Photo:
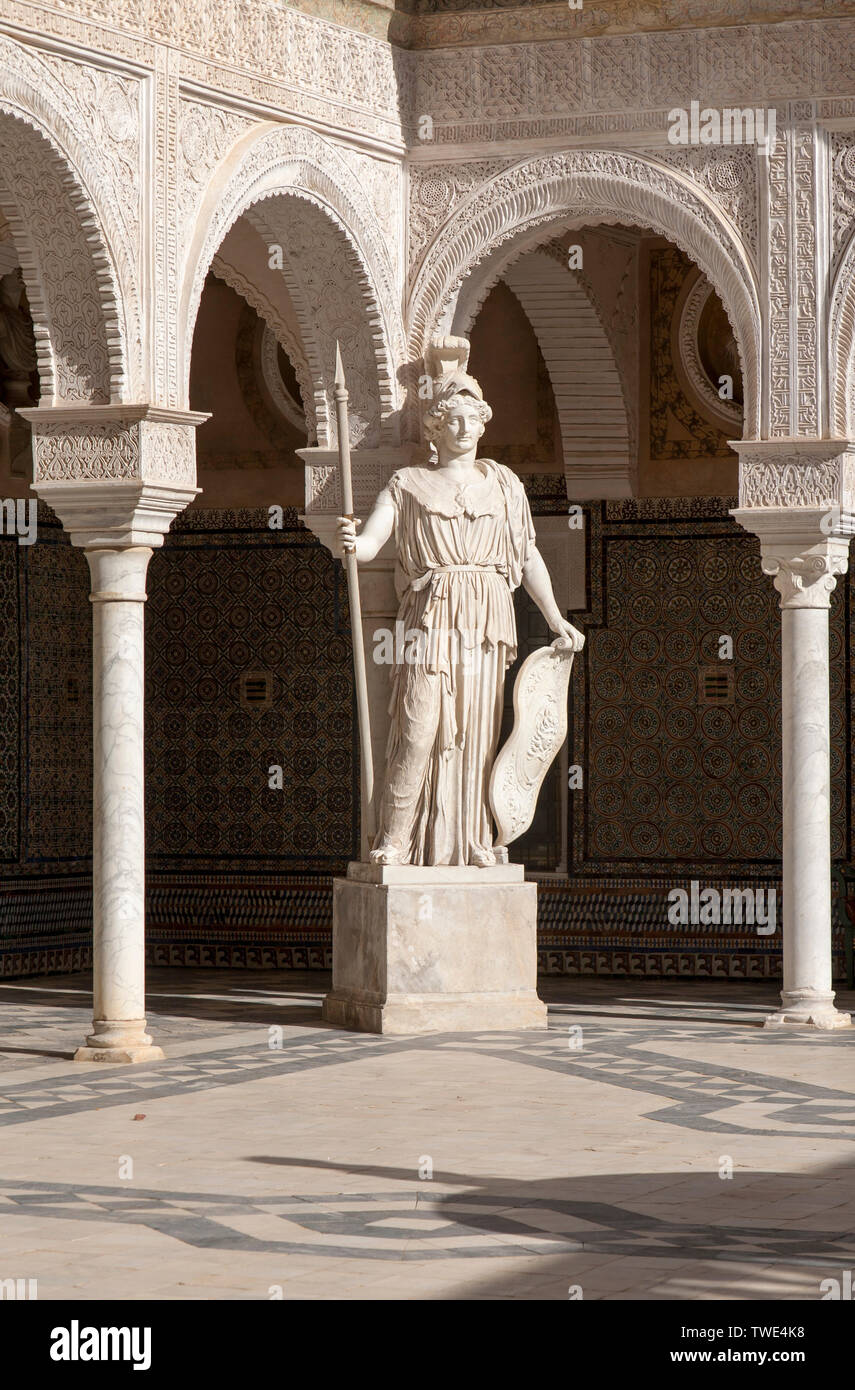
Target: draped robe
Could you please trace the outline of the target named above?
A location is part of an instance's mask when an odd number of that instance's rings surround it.
[[[402,863],[467,865],[491,854],[493,829],[488,799],[489,778],[500,734],[505,673],[517,654],[517,638],[512,593],[521,583],[523,567],[537,543],[524,487],[515,473],[489,459],[479,459],[464,483],[450,479],[442,468],[413,467],[400,470],[391,479],[386,493],[395,508],[396,585],[405,637],[404,659],[393,668],[385,783],[375,848],[395,847]]]

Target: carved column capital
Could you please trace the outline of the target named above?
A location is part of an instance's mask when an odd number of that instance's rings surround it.
[[[108,405],[25,409],[18,412],[30,421],[33,433],[34,491],[58,514],[74,545],[89,547],[160,546],[173,519],[196,495],[195,429],[209,417],[204,413],[164,409],[147,405]]]
[[[739,524],[760,538],[762,572],[773,577],[776,588],[781,596],[781,608],[828,608],[838,576],[847,572],[851,531],[841,534],[839,509],[801,508],[736,509],[732,514]]]
[[[827,542],[824,547],[814,547],[802,554],[782,553],[761,545],[761,565],[764,573],[774,577],[774,584],[781,596],[781,608],[828,608],[839,575],[845,574],[848,568],[849,541],[837,538]]]

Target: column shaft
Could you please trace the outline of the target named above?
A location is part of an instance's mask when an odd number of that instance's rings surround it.
[[[832,984],[830,708],[829,618],[831,600],[838,576],[847,572],[850,528],[848,514],[834,498],[849,495],[851,463],[845,441],[825,440],[736,442],[740,457],[740,508],[732,512],[737,521],[760,538],[762,571],[772,576],[781,600],[781,642],[783,839],[782,852],[783,919],[783,983],[781,1007],[766,1019],[766,1026],[797,1024],[827,1030],[851,1025],[850,1016],[835,1008]]]
[[[94,1017],[92,1033],[76,1055],[76,1060],[132,1061],[163,1056],[145,1030],[145,979],[144,956],[145,912],[144,752],[144,611],[146,571],[152,552],[147,546],[122,549],[86,550],[92,578],[93,630],[94,839],[93,851],[94,941]]]
[[[782,612],[782,734],[784,825],[783,870],[784,982],[782,997],[785,1006],[807,1001],[832,1005],[833,999],[829,943],[831,914],[830,864],[830,797],[828,609],[824,608],[784,608]]]
[[[831,916],[829,636],[827,603],[807,607],[800,592],[794,602],[782,604],[783,909],[783,942],[784,974],[781,1009],[766,1019],[767,1027],[794,1022],[829,1029],[848,1025],[850,1017],[835,1008],[832,984]],[[778,585],[786,593],[790,585],[779,577]]]

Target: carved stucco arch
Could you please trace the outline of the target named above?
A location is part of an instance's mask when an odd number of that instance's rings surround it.
[[[719,293],[738,343],[745,391],[745,436],[756,437],[760,424],[761,340],[758,290],[749,255],[734,225],[699,187],[671,167],[632,153],[583,150],[528,160],[501,172],[474,190],[436,232],[415,277],[407,311],[411,362],[421,357],[435,332],[461,332],[479,303],[513,260],[564,230],[599,222],[648,227],[671,240],[699,265]]]
[[[109,197],[93,168],[87,143],[63,111],[56,77],[34,54],[0,35],[0,210],[6,218],[18,253],[34,327],[42,403],[121,401],[134,398],[140,388],[141,352],[133,268],[117,249],[123,242],[109,210]],[[117,261],[124,259],[124,276],[119,276]]]
[[[332,403],[336,325],[321,322],[324,297],[317,294],[319,276],[346,264],[353,317],[359,316],[362,347],[345,366],[359,396],[359,378],[362,373],[371,414],[365,442],[394,438],[398,428],[398,388],[395,367],[404,354],[403,330],[397,305],[394,275],[378,222],[368,199],[334,145],[307,128],[266,124],[238,140],[211,180],[186,254],[180,309],[180,359],[185,403],[188,397],[193,330],[205,277],[226,234],[240,217],[246,216],[261,234],[282,246],[285,264],[283,271],[301,328],[305,358],[312,376],[312,398],[319,444],[331,445],[335,438],[335,418]],[[295,227],[302,229],[299,258],[288,253]]]
[[[839,438],[850,438],[855,427],[855,231],[853,231],[841,257],[832,283],[830,299],[828,356],[829,363],[828,382],[829,397],[828,412],[832,435]]]
[[[285,303],[291,298],[287,294],[287,286],[282,285],[279,298],[265,292],[266,287],[259,286],[251,274],[248,257],[236,254],[230,249],[228,238],[215,256],[212,265],[212,272],[243,298],[266,323],[287,355],[295,372],[304,408],[306,429],[310,440],[317,438],[317,427],[312,377],[304,351],[302,337],[292,304],[288,304],[289,313],[285,313]]]

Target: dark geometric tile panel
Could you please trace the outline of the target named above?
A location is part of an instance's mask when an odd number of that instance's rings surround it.
[[[727,515],[733,498],[592,503],[586,510],[589,610],[573,617],[587,632],[585,658],[571,683],[571,759],[585,767],[584,786],[571,794],[567,877],[541,881],[539,892],[540,969],[546,974],[698,976],[759,979],[780,973],[780,933],[762,938],[751,928],[672,927],[667,921],[667,891],[694,878],[718,886],[780,888],[780,621],[775,590],[760,570],[756,544]],[[281,531],[269,530],[267,510],[192,512],[181,517],[150,565],[147,612],[148,955],[154,963],[253,968],[329,968],[332,880],[355,852],[358,802],[347,603],[340,568],[290,512]],[[91,936],[91,616],[86,559],[71,547],[52,513],[40,506],[37,546],[0,539],[0,973],[23,975],[86,967]],[[833,842],[835,857],[850,856],[853,801],[846,702],[853,611],[848,579],[838,584],[831,610]],[[734,637],[733,700],[720,708],[699,703],[699,670],[715,663],[721,633]],[[529,478],[534,511],[563,511],[560,478]],[[261,672],[271,678],[270,708],[247,708],[241,697],[241,676]],[[282,791],[268,787],[269,766],[285,770]],[[842,965],[842,932],[835,923],[835,964]]]
[[[352,682],[347,612],[334,560],[295,519],[282,531],[270,531],[266,509],[232,515],[228,545],[221,530],[176,530],[151,563],[146,629],[146,748],[148,857],[151,867],[183,870],[296,865],[328,872],[344,866],[353,853],[355,807]],[[270,682],[268,702],[254,708],[242,700],[242,677],[265,676]],[[283,788],[270,788],[269,768],[283,768]]]

